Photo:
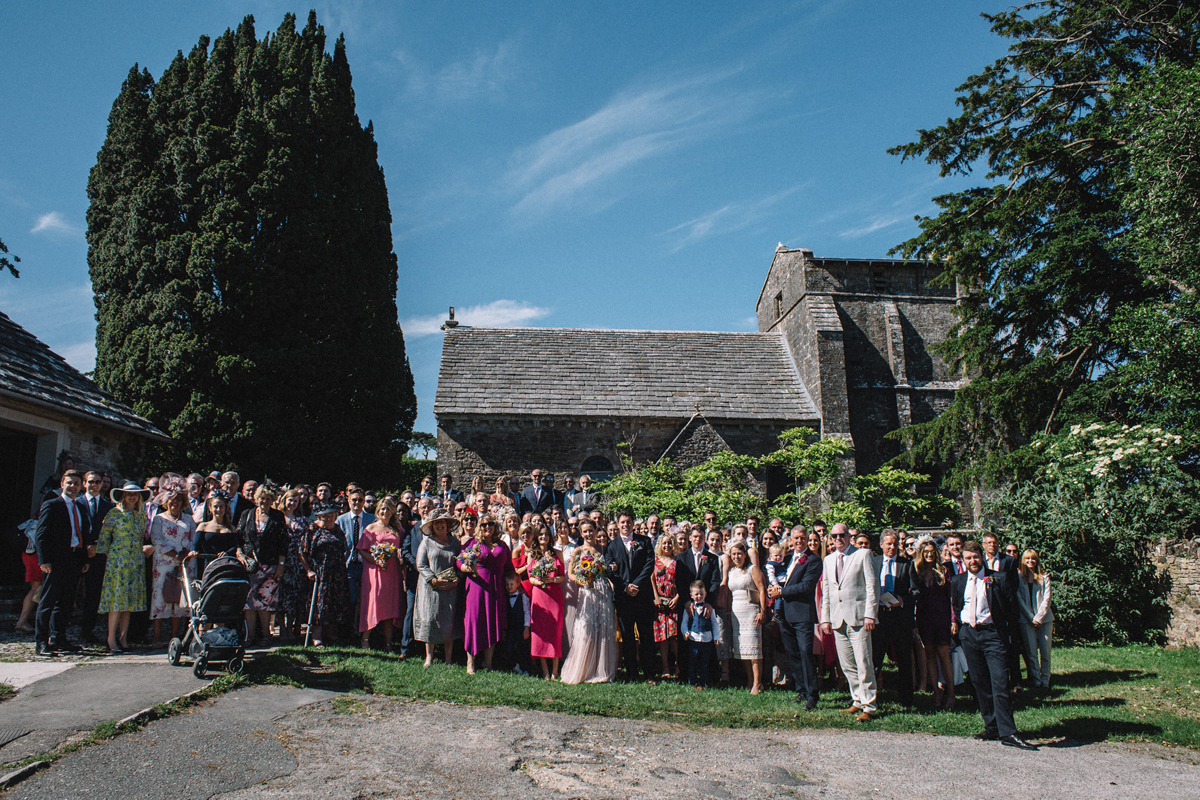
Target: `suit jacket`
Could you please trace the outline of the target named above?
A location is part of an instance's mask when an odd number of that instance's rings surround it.
[[[452,488],[449,491],[448,495],[440,490],[439,491],[436,496],[442,498],[443,504],[451,506],[464,501],[464,495],[460,490]]]
[[[91,526],[87,507],[77,501],[70,501],[60,495],[47,500],[40,507],[37,526],[34,531],[34,542],[38,557],[39,565],[48,564],[53,565],[67,560],[71,553],[72,524],[66,503],[71,502],[75,503],[80,526],[80,543],[84,548],[96,544],[98,537],[98,529],[94,531]]]
[[[86,494],[81,494],[77,500],[87,509],[89,517],[91,528],[95,533],[97,540],[105,517],[108,511],[116,506],[110,500],[102,495],[97,497],[97,511],[93,514],[90,509],[89,500]]]
[[[1014,582],[1008,573],[998,572],[991,575],[984,575],[987,580],[987,598],[993,624],[1004,641],[1009,641],[1010,626],[1018,621],[1019,615]],[[962,614],[965,603],[965,589],[970,572],[953,577],[951,587],[951,596],[953,620],[962,625]]]
[[[554,505],[554,496],[558,493],[541,487],[540,500],[535,494],[535,486],[526,486],[521,492],[520,497],[521,505],[518,513],[542,513]]]
[[[879,578],[872,553],[868,550],[856,548],[851,545],[845,549],[841,580],[837,580],[837,551],[832,552],[825,557],[823,568],[820,623],[830,623],[835,630],[844,623],[850,626],[862,626],[866,618],[877,619],[878,614]]]
[[[897,556],[895,560],[894,580],[892,594],[902,602],[902,606],[894,610],[883,611],[884,607],[881,601],[879,615],[874,618],[878,621],[886,616],[892,620],[900,619],[910,627],[914,626],[914,617],[915,597],[914,590],[915,575],[911,560],[903,556]],[[875,571],[881,597],[883,593],[882,572],[884,557],[880,555],[875,557]]]
[[[353,564],[359,564],[361,570],[361,555],[356,548],[358,543],[353,531],[353,514],[348,512],[339,516],[336,521],[344,533],[347,550],[347,565]],[[361,517],[359,536],[361,531],[375,521],[375,516],[363,510]]]
[[[625,545],[619,536],[609,543],[605,551],[605,561],[610,567],[608,572],[613,584],[615,598],[617,603],[627,602],[653,604],[653,592],[651,584],[655,558],[653,546],[648,537],[643,535],[633,534],[631,544],[631,552],[627,552]],[[636,598],[632,598],[624,593],[628,584],[635,584],[640,588]]]
[[[570,510],[576,508],[583,512],[589,512],[599,507],[601,499],[599,494],[594,490],[589,490],[577,489],[573,491],[566,493],[565,504],[565,510]]]
[[[419,582],[420,575],[417,569],[417,553],[423,539],[423,535],[420,528],[420,522],[414,518],[414,523],[409,530],[400,548],[400,555],[407,567],[405,575],[405,589],[415,591]]]
[[[802,557],[805,562],[796,565],[789,576],[785,568],[785,579],[781,584],[782,613],[784,621],[794,624],[816,624],[819,619],[819,612],[816,605],[815,593],[823,573],[823,562],[818,556],[806,552]],[[793,550],[787,563],[787,568],[791,568],[792,560],[798,558]]]
[[[690,597],[690,584],[697,580],[704,583],[710,600],[715,600],[722,581],[722,570],[719,556],[706,548],[700,554],[701,563],[697,566],[691,547],[676,556],[675,580],[677,593],[685,600]]]
[[[999,570],[1014,575],[1018,572],[1018,564],[1017,559],[1002,553],[998,554],[999,564]],[[988,559],[985,554],[984,561],[984,569],[986,574],[991,574],[993,571],[988,564]]]

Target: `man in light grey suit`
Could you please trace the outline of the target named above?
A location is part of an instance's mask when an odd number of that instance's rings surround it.
[[[346,540],[347,554],[347,569],[351,592],[351,602],[357,607],[363,568],[361,553],[356,548],[364,528],[375,521],[375,516],[364,511],[365,491],[356,487],[347,494],[350,511],[337,517],[337,524],[343,532]]]
[[[832,548],[823,563],[820,621],[823,633],[833,633],[841,668],[848,682],[853,703],[844,713],[858,713],[857,721],[864,722],[871,720],[876,712],[876,687],[873,664],[872,638],[879,601],[879,579],[870,550],[849,546],[847,525],[839,523],[832,528],[830,535]]]

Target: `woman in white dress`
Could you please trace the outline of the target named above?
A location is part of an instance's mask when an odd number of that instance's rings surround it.
[[[184,557],[194,548],[196,524],[192,516],[183,510],[189,508],[186,485],[171,478],[165,486],[160,485],[161,492],[156,500],[161,510],[152,518],[148,533],[154,549],[152,573],[150,617],[153,621],[154,642],[159,645],[163,640],[162,630],[164,618],[170,620],[171,639],[179,635],[180,621],[190,613],[182,592],[178,598],[169,603],[164,594],[164,587],[168,576],[184,581],[194,575],[194,562],[184,563]]]
[[[762,654],[761,627],[767,620],[766,595],[764,582],[761,571],[749,561],[748,548],[743,541],[735,541],[730,544],[729,553],[731,563],[728,575],[728,585],[731,595],[731,642],[732,658],[750,662],[747,670],[748,684],[751,694],[761,693]]]
[[[616,637],[616,621],[611,584],[603,572],[604,557],[597,547],[596,529],[594,523],[588,520],[580,523],[580,531],[583,542],[572,555],[567,574],[576,585],[574,617],[570,640],[570,651],[561,669],[561,682],[567,684],[610,682],[616,677],[618,657]],[[600,565],[591,570],[587,568],[588,563]]]

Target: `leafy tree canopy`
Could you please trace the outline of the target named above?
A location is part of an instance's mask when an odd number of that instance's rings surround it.
[[[1173,98],[1183,99],[1183,71],[1196,63],[1200,8],[1195,3],[1170,0],[1042,0],[986,17],[996,34],[1013,40],[1008,53],[957,88],[960,114],[890,152],[938,165],[943,176],[983,173],[985,184],[934,198],[940,213],[919,219],[920,233],[895,249],[904,256],[930,259],[945,265],[943,281],[971,289],[959,308],[960,320],[941,352],[974,375],[971,384],[938,419],[900,433],[910,443],[909,463],[957,462],[949,478],[958,489],[979,482],[997,484],[1021,473],[1018,452],[1036,433],[1095,418],[1136,419],[1145,409],[1149,394],[1192,358],[1154,336],[1181,318],[1169,304],[1192,287],[1162,262],[1184,252],[1179,239],[1195,243],[1196,227],[1162,215],[1170,199],[1154,192],[1172,184],[1174,174],[1160,169],[1164,153],[1194,150],[1194,127],[1182,147],[1167,139],[1170,128],[1191,122],[1184,114],[1160,115],[1160,80]],[[1162,223],[1178,234],[1171,253],[1154,253],[1146,237],[1160,236]],[[1158,176],[1141,199],[1131,196],[1131,176],[1140,171]],[[1136,365],[1145,354],[1162,356],[1168,367],[1136,375]],[[1151,128],[1161,133],[1157,148],[1139,151],[1140,140],[1154,137]],[[1158,407],[1178,410],[1181,404],[1169,399]]]
[[[371,127],[358,121],[343,37],[327,53],[325,32],[311,12],[302,31],[290,13],[274,33],[257,39],[252,16],[213,41],[203,36],[187,55],[181,51],[157,81],[134,65],[111,108],[108,132],[88,182],[88,259],[98,312],[96,380],[177,439],[171,462],[337,482],[379,473],[403,458],[417,408],[396,307],[397,265],[391,242],[389,201]]]

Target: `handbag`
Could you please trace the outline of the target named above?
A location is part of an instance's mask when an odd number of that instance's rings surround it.
[[[167,574],[164,579],[163,588],[163,598],[165,603],[171,605],[178,605],[180,601],[182,592],[182,585],[178,569],[176,568]]]

